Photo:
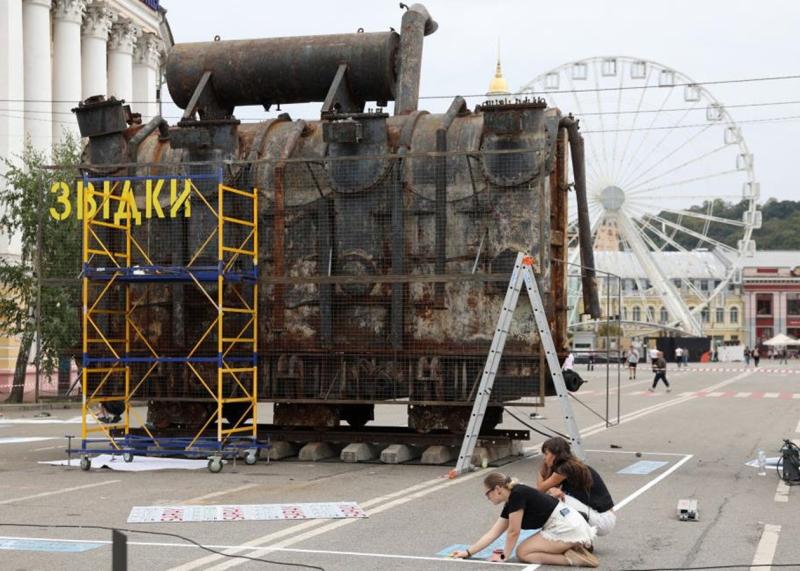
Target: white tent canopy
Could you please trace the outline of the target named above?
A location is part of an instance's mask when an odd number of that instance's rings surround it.
[[[763,344],[769,346],[789,346],[800,345],[800,340],[797,340],[782,333],[779,334],[764,342]]]

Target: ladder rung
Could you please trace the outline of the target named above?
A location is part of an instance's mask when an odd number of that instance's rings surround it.
[[[116,423],[105,423],[101,426],[87,426],[86,430],[87,433],[100,432],[106,432],[108,428],[122,427],[126,426],[124,422],[120,422]]]
[[[221,307],[221,311],[224,312],[251,314],[255,313],[255,310],[251,309],[240,308],[226,307]]]
[[[250,198],[256,198],[257,194],[256,192],[249,192],[234,188],[221,185],[220,188],[220,193],[226,192],[230,192],[232,193],[241,195]]]
[[[255,222],[245,220],[233,217],[223,216],[222,219],[223,221],[241,225],[251,227],[255,227]]]
[[[100,221],[95,219],[91,219],[89,223],[93,225],[115,229],[122,230],[129,230],[126,226],[121,225],[112,223]]]
[[[255,251],[251,250],[246,250],[238,248],[231,247],[225,246],[221,246],[222,251],[231,252],[237,253],[243,255],[254,256],[256,255]]]
[[[109,339],[93,338],[91,339],[87,339],[87,343],[121,343],[126,341],[126,339]]]
[[[108,257],[127,257],[127,253],[111,252],[110,253],[103,250],[95,249],[91,248],[87,248],[87,252],[93,254],[100,255]]]
[[[256,340],[253,338],[224,338],[221,340],[225,343],[252,343]]]
[[[99,373],[124,373],[126,370],[126,368],[112,367],[100,367],[98,368],[85,368],[84,370],[86,374]]]
[[[249,397],[232,397],[230,398],[224,398],[219,402],[226,403],[249,403],[253,402],[255,404],[253,398]]]
[[[254,428],[251,426],[246,426],[230,429],[225,429],[220,432],[224,435],[230,434],[248,432],[253,432]]]
[[[253,367],[249,367],[251,368],[222,368],[221,371],[223,373],[241,373],[246,372],[255,373],[256,369]]]
[[[124,310],[114,310],[96,309],[88,312],[91,316],[96,314],[101,315],[126,315],[127,312]]]

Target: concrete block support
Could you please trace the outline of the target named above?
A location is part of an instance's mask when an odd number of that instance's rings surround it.
[[[380,451],[380,447],[374,444],[364,443],[350,443],[342,451],[340,455],[341,462],[354,463],[368,461],[377,458]]]
[[[335,457],[337,453],[336,449],[329,443],[325,442],[314,442],[305,444],[301,449],[298,456],[299,460],[304,461],[309,461],[314,462],[330,458]]]
[[[457,451],[455,447],[444,446],[440,445],[433,445],[435,446],[430,446],[422,453],[421,463],[426,464],[439,465],[444,464],[453,460],[457,457]]]
[[[390,464],[400,464],[420,457],[422,452],[419,447],[397,444],[386,447],[381,453],[380,458],[383,463]]]
[[[284,458],[297,456],[298,452],[298,448],[294,443],[282,441],[271,442],[272,447],[269,451],[269,460],[279,460]]]

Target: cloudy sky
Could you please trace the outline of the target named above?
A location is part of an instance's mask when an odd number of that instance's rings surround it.
[[[562,64],[596,56],[626,56],[660,63],[697,83],[780,76],[800,75],[800,2],[793,0],[754,1],[720,0],[672,0],[668,2],[577,0],[550,2],[503,0],[428,0],[424,3],[439,25],[438,31],[425,39],[421,91],[422,97],[482,94],[493,74],[499,37],[503,69],[513,91]],[[305,0],[273,2],[265,0],[163,0],[176,42],[207,41],[218,35],[223,39],[236,39],[355,32],[359,27],[372,32],[399,28],[402,12],[396,1]],[[739,124],[745,143],[754,156],[755,176],[760,183],[762,200],[768,197],[800,199],[796,170],[800,124],[800,79],[708,85],[709,92],[728,108],[731,117]],[[434,112],[445,110],[451,99],[423,99],[420,106]],[[290,109],[293,117],[315,118],[319,105]],[[236,116],[250,118],[274,115],[255,109],[239,109]],[[171,122],[178,111],[164,109]],[[468,99],[471,106],[483,101],[481,97]]]

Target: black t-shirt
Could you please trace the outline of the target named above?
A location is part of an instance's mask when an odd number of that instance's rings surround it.
[[[592,467],[587,466],[592,476],[592,486],[588,491],[580,487],[575,483],[570,481],[569,477],[561,483],[561,487],[562,491],[580,501],[600,513],[607,511],[613,507],[614,502],[604,482],[598,473]]]
[[[521,525],[521,529],[540,529],[548,519],[558,504],[558,500],[531,487],[521,484],[517,484],[513,487],[501,514],[501,518],[508,519],[509,514],[524,509]]]

